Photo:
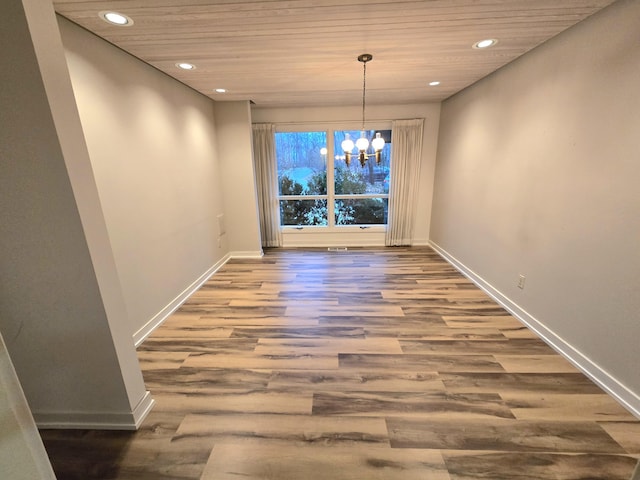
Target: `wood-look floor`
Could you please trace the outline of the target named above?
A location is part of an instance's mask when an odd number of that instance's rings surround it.
[[[145,341],[138,351],[146,383],[158,403],[138,432],[80,431],[42,431],[43,440],[59,479],[208,479],[312,480],[316,479],[541,480],[630,479],[640,453],[640,422],[428,248],[394,248],[340,252],[321,250],[269,250],[261,260],[231,260]]]

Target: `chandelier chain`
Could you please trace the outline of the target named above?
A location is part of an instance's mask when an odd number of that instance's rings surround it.
[[[365,129],[365,112],[366,90],[366,61],[364,61],[363,64],[363,88],[362,109],[362,131],[366,130]]]

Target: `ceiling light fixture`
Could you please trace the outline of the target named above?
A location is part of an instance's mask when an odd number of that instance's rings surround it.
[[[486,39],[476,42],[473,46],[473,48],[478,49],[483,49],[488,48],[494,46],[498,43],[498,39]]]
[[[117,12],[109,11],[103,11],[98,14],[103,20],[113,25],[122,26],[130,26],[134,24],[133,20],[129,17],[123,14]]]
[[[185,70],[192,70],[196,69],[196,66],[190,63],[182,62],[181,62],[174,64],[179,68]]]
[[[222,88],[216,88],[215,91],[217,93],[226,93],[226,89]]]
[[[370,154],[366,153],[369,148],[369,141],[365,135],[365,117],[366,95],[366,64],[373,59],[373,55],[364,53],[358,56],[357,60],[363,63],[363,84],[362,107],[362,124],[361,137],[354,143],[347,134],[345,140],[340,144],[345,154],[345,164],[349,166],[354,146],[358,148],[358,156],[361,166],[364,167],[366,162],[369,157],[375,156],[376,162],[379,164],[381,160],[381,152],[384,147],[385,142],[378,131],[375,137],[370,144],[374,149],[374,153]]]
[[[429,83],[429,86],[436,86],[440,85],[441,82],[439,81],[433,81]]]

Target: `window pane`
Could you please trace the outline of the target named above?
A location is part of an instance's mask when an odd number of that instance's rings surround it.
[[[377,164],[374,155],[368,159],[364,167],[359,164],[357,149],[353,148],[356,153],[352,156],[350,166],[346,167],[345,156],[341,148],[341,144],[348,134],[353,141],[357,140],[361,135],[361,131],[334,131],[334,143],[336,151],[334,173],[335,177],[335,195],[356,194],[388,194],[389,190],[391,145],[391,130],[369,130],[364,133],[370,144],[376,133],[380,132],[385,140],[385,145],[381,153],[381,163]],[[373,153],[373,149],[370,147],[368,153]]]
[[[341,199],[335,201],[335,221],[336,225],[378,225],[387,223],[388,203],[388,199],[384,198],[369,198],[365,199]]]
[[[281,225],[286,226],[310,226],[314,225],[325,226],[328,224],[327,215],[327,200],[280,200]]]
[[[326,154],[322,154],[321,149],[326,148],[326,132],[279,132],[275,134],[279,189],[279,195],[327,195],[326,174]]]

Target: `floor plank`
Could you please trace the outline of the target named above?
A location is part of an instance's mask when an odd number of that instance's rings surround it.
[[[352,392],[346,393],[324,392],[314,394],[313,409],[313,414],[321,415],[392,416],[408,416],[438,418],[515,418],[498,394],[454,394],[439,392]]]
[[[364,370],[309,370],[281,371],[275,372],[269,383],[269,388],[292,389],[317,392],[383,392],[387,391],[394,392],[424,392],[445,391],[445,387],[437,372],[382,372],[375,370],[368,371]]]
[[[276,444],[284,447],[288,445],[301,446],[315,445],[328,446],[357,446],[366,444],[370,447],[389,447],[389,439],[384,419],[377,417],[333,417],[329,416],[256,414],[252,415],[243,414],[241,415],[187,415],[176,433],[175,439],[211,439],[217,443],[253,443],[257,445]]]
[[[381,371],[432,371],[447,372],[451,371],[470,372],[504,372],[503,367],[490,355],[469,355],[465,354],[457,355],[406,354],[402,355],[376,354],[357,354],[343,353],[339,354],[340,368],[369,369],[377,369]]]
[[[439,451],[371,448],[319,447],[301,447],[294,450],[287,450],[269,444],[259,447],[254,444],[247,445],[222,443],[215,446],[202,477],[203,480],[235,480],[239,478],[253,480],[324,480],[328,479],[397,480],[451,480]]]
[[[421,448],[447,450],[491,450],[517,452],[615,453],[613,454],[628,453],[595,422],[565,422],[561,421],[547,422],[523,421],[506,419],[500,422],[493,419],[489,421],[484,419],[462,420],[449,418],[445,420],[406,418],[387,418],[391,445],[395,448]]]
[[[260,338],[254,350],[255,354],[262,355],[299,355],[308,354],[325,355],[330,354],[337,355],[340,353],[369,353],[402,354],[403,350],[400,344],[396,339],[384,338],[367,338],[361,339],[345,338],[324,338],[320,339],[314,338],[291,339],[273,338]]]
[[[611,397],[603,392],[599,394],[551,394],[529,393],[509,393],[500,394],[517,419],[528,420],[555,420],[559,419],[570,420],[576,420],[580,419],[594,421],[623,421],[629,418],[629,413]]]
[[[448,451],[443,453],[451,480],[517,480],[629,480],[637,461],[629,456],[600,454],[531,453],[511,452]]]

